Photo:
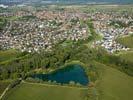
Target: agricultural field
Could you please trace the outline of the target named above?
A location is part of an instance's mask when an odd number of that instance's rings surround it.
[[[100,73],[101,73],[99,79],[99,81],[97,85],[97,89],[99,90],[99,100],[125,100],[129,99],[127,100],[132,100],[133,96],[132,93],[133,95],[133,77],[129,76],[124,73],[119,71],[119,70],[113,68],[99,63],[96,63],[97,67],[100,67],[98,68]]]
[[[133,48],[133,35],[129,35],[131,36],[122,37],[118,38],[117,41],[118,42],[121,44],[130,48]]]
[[[58,86],[51,86],[47,85],[49,86],[38,84],[22,83],[20,85],[14,88],[10,91],[8,92],[6,97],[2,100],[84,100],[87,92],[87,89],[75,88],[66,87]]]

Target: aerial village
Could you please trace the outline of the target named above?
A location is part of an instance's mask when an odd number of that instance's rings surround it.
[[[0,16],[9,17],[17,17],[18,19],[9,21],[4,29],[5,30],[0,31],[0,45],[2,49],[6,49],[13,48],[18,49],[22,51],[33,52],[39,52],[40,49],[43,49],[47,51],[51,50],[51,49],[55,44],[66,40],[75,41],[89,39],[87,38],[91,35],[86,24],[81,23],[81,19],[83,21],[87,21],[88,18],[92,19],[95,30],[97,34],[102,36],[102,39],[94,42],[93,45],[99,45],[105,48],[108,52],[112,53],[116,51],[124,50],[128,50],[131,48],[128,48],[116,42],[117,37],[121,36],[125,36],[129,34],[133,34],[133,22],[132,24],[133,18],[130,16],[126,17],[124,16],[101,12],[95,12],[91,13],[79,12],[73,11],[75,12],[65,11],[54,11],[42,10],[44,11],[33,12],[35,11],[27,12],[23,11],[19,11],[16,13],[0,13]],[[109,25],[113,22],[111,21],[118,21],[126,24],[130,23],[131,24],[125,27],[120,27],[119,28],[119,24],[115,23],[115,26],[113,25]],[[23,17],[24,16],[35,16],[29,20],[25,20],[19,19],[19,17]]]

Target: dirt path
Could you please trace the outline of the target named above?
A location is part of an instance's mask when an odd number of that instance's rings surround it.
[[[0,100],[2,100],[3,97],[9,89],[9,84],[7,87],[0,96]]]

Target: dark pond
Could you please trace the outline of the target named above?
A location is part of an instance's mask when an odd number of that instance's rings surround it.
[[[70,65],[62,69],[60,69],[52,73],[48,74],[36,74],[31,77],[33,78],[37,78],[41,79],[45,81],[51,80],[52,81],[56,81],[58,83],[62,83],[62,84],[66,83],[64,84],[69,84],[70,81],[74,81],[75,83],[79,83],[83,85],[87,85],[89,81],[87,76],[83,68],[79,65]]]

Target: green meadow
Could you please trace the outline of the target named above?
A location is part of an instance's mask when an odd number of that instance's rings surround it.
[[[102,64],[100,63],[96,63],[96,65],[98,68],[100,74],[99,79],[99,81],[97,83],[97,88],[99,92],[99,100],[132,100],[133,96],[133,77],[129,76],[128,75],[124,73],[119,71],[119,70],[113,68]]]
[[[66,87],[60,86],[55,86],[36,84],[25,83],[21,83],[21,84],[9,91],[3,100],[85,100],[86,92],[87,94],[87,89],[83,88]]]

